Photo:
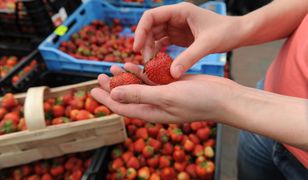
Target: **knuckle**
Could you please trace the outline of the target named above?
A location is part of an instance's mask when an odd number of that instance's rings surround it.
[[[167,107],[174,106],[175,100],[174,96],[173,95],[175,94],[169,91],[166,92],[162,93],[161,98],[160,96],[161,105],[165,107]]]

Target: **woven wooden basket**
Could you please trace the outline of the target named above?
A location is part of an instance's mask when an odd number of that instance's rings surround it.
[[[68,91],[72,89],[81,90],[89,90],[98,85],[96,81],[89,81],[89,82],[49,89],[48,87],[40,87],[30,88],[27,93],[15,95],[15,97],[20,103],[24,103],[24,116],[28,130],[13,133],[0,136],[0,169],[27,163],[38,160],[60,156],[65,154],[90,150],[104,146],[123,142],[126,138],[125,126],[122,117],[116,114],[111,115],[84,121],[77,121],[58,125],[46,126],[45,122],[43,106],[43,102],[45,98],[56,97],[63,95]]]

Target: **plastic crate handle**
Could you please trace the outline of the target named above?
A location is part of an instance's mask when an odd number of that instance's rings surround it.
[[[41,129],[46,128],[45,118],[43,106],[44,100],[44,94],[49,91],[48,87],[44,86],[40,87],[38,87],[30,88],[27,92],[25,103],[25,120],[28,130],[31,131],[37,130]]]

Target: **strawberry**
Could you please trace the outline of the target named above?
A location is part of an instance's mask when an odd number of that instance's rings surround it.
[[[126,177],[126,173],[127,173],[125,168],[123,167],[121,167],[117,169],[116,172],[116,179],[124,179],[125,175]]]
[[[208,174],[212,174],[214,172],[215,168],[215,164],[211,161],[207,161],[206,164],[206,170]]]
[[[191,132],[191,128],[189,123],[184,123],[182,127],[183,132],[186,134],[192,133]]]
[[[132,158],[131,156],[126,164],[128,168],[140,169],[138,168],[140,168],[140,164],[138,159],[134,156],[132,156]]]
[[[147,167],[142,167],[142,168],[138,170],[138,179],[146,180],[149,179],[150,175],[150,169]]]
[[[121,158],[117,158],[113,160],[111,165],[111,169],[114,170],[116,170],[124,165],[124,163],[122,159]]]
[[[43,106],[45,114],[46,113],[52,111],[52,107],[48,102],[44,102]]]
[[[5,108],[1,107],[0,108],[0,119],[2,119],[7,112],[7,110]]]
[[[132,180],[136,178],[137,176],[137,171],[133,168],[128,168],[126,172],[126,177],[130,180]]]
[[[139,128],[138,130],[137,128],[135,135],[137,138],[141,138],[145,140],[149,137],[148,134],[147,129],[145,128]]]
[[[69,177],[69,179],[74,180],[80,180],[82,178],[83,172],[79,169],[77,169],[72,172],[72,173]]]
[[[136,130],[137,130],[137,127],[135,125],[131,124],[127,126],[127,131],[129,136],[133,136],[134,135]]]
[[[77,121],[81,120],[85,120],[89,119],[94,118],[94,115],[92,114],[88,111],[84,110],[80,110],[77,115],[76,118]]]
[[[17,124],[15,124],[12,120],[8,119],[6,120],[4,120],[0,121],[0,135],[3,134],[11,133],[16,131],[17,129]]]
[[[154,157],[147,159],[147,164],[148,166],[153,168],[157,168],[158,164],[159,166],[159,161],[160,157],[157,155],[154,156]]]
[[[169,142],[168,142],[164,144],[163,147],[162,151],[160,152],[164,155],[171,155],[173,153],[173,149],[174,149],[172,144]]]
[[[2,99],[1,104],[2,107],[8,110],[16,106],[17,106],[18,103],[17,102],[12,93],[7,93],[7,95],[6,93]]]
[[[206,161],[206,160],[205,156],[198,156],[195,161],[195,164],[199,164],[205,161]]]
[[[162,180],[172,180],[176,179],[176,174],[174,170],[175,169],[173,169],[169,167],[166,167],[162,169],[161,174]]]
[[[156,138],[161,127],[161,125],[157,124],[147,123],[146,126],[149,136],[153,138]]]
[[[122,149],[118,148],[114,148],[111,153],[112,158],[115,159],[121,156],[123,152],[122,153]]]
[[[203,122],[192,122],[190,125],[192,130],[194,131],[198,131],[196,130],[200,129],[204,127],[202,123]]]
[[[152,173],[149,180],[161,180],[161,178],[159,174],[157,173]]]
[[[144,71],[147,76],[147,78],[151,81],[156,84],[168,84],[176,80],[171,76],[170,69],[171,65],[173,61],[171,57],[168,54],[160,52],[153,58],[144,65]]]
[[[173,152],[173,157],[176,162],[181,162],[185,161],[185,152],[181,150],[177,150]]]
[[[180,172],[185,170],[187,163],[188,162],[175,162],[174,164],[174,168],[178,171]]]
[[[210,146],[206,146],[204,149],[204,155],[208,158],[213,158],[215,154],[214,155],[214,151],[212,147]]]
[[[214,147],[215,145],[215,140],[211,138],[212,139],[209,139],[202,145],[207,146]]]
[[[133,118],[135,119],[131,119],[131,123],[138,127],[143,127],[145,125],[145,121],[139,119]]]
[[[157,138],[157,139],[163,143],[165,143],[169,141],[169,133],[163,128],[162,127],[159,131]]]
[[[200,140],[204,141],[207,140],[211,132],[210,128],[206,127],[204,128],[198,129],[197,132],[198,133],[196,133]]]
[[[69,105],[70,103],[74,98],[74,92],[72,89],[71,91],[65,94],[62,99],[63,103],[63,105]]]
[[[79,114],[79,110],[75,109],[74,109],[70,111],[69,114],[70,119],[72,119],[74,121],[78,120],[77,119],[77,115]]]
[[[182,130],[178,128],[175,128],[171,130],[170,135],[173,142],[181,142],[183,138],[183,134]]]
[[[170,159],[171,159],[170,156],[160,156],[159,161],[159,168],[170,167],[171,164]]]
[[[194,150],[195,145],[191,140],[187,139],[186,139],[183,144],[184,148],[186,151],[191,152],[193,150]]]
[[[85,102],[85,110],[89,111],[91,113],[95,113],[95,109],[100,105],[91,97],[87,97],[86,101]]]
[[[74,97],[69,103],[69,105],[70,105],[72,109],[76,109],[80,110],[84,108],[84,101],[82,99]]]
[[[188,173],[183,171],[179,173],[177,177],[178,180],[190,180],[190,177]]]
[[[205,162],[202,162],[197,165],[196,166],[196,174],[197,174],[199,178],[205,178],[207,174],[206,165],[207,167],[207,162],[203,161]]]
[[[185,171],[189,174],[192,179],[193,179],[197,178],[196,167],[196,165],[194,164],[189,164],[185,169]]]
[[[50,172],[52,176],[58,176],[64,173],[64,167],[59,165],[57,166],[55,166],[50,169]]]
[[[22,173],[24,176],[29,176],[32,172],[32,168],[28,165],[24,165],[21,167]]]
[[[148,145],[144,147],[142,151],[142,155],[146,158],[148,158],[152,156],[153,156],[154,152],[154,151],[153,147],[152,147]]]
[[[154,151],[157,152],[161,147],[161,142],[155,139],[151,138],[150,139],[149,137],[148,144],[153,147]]]
[[[12,120],[13,123],[18,124],[20,119],[19,113],[9,112],[11,113],[7,113],[4,117],[3,120]]]
[[[53,177],[49,174],[48,173],[44,174],[41,178],[41,180],[53,180]]]
[[[143,155],[139,155],[138,157],[139,163],[140,161],[140,166],[146,166],[147,162],[146,163],[146,159]]]
[[[60,117],[64,115],[65,113],[65,108],[61,105],[54,105],[52,108],[52,112],[55,118],[56,117]]]
[[[112,114],[111,113],[111,112],[106,106],[102,105],[101,105],[97,107],[96,107],[94,111],[94,113],[96,117],[100,117],[108,115]]]
[[[139,152],[139,153],[143,151],[143,149],[145,146],[145,141],[141,138],[137,139],[134,143],[134,148],[135,152]]]
[[[189,137],[190,140],[196,145],[196,144],[200,144],[200,141],[198,137],[194,134],[190,134]]]
[[[132,152],[128,151],[122,154],[122,159],[123,159],[126,164],[133,155],[134,157],[134,154]]]
[[[203,149],[202,145],[198,144],[197,144],[194,149],[194,150],[193,154],[198,157],[198,156],[202,156],[203,154]]]
[[[140,79],[135,75],[131,73],[125,72],[120,74],[119,74],[111,78],[110,83],[110,90],[111,90],[116,87],[124,85],[135,84],[142,84],[142,80]]]
[[[68,118],[64,117],[57,117],[59,118],[54,118],[51,123],[53,125],[61,124],[70,122],[70,120]]]
[[[28,180],[40,180],[40,177],[37,175],[30,175],[32,176],[28,176],[27,179]]]

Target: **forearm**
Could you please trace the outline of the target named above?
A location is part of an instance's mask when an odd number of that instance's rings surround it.
[[[231,102],[225,102],[225,113],[222,113],[221,122],[235,127],[257,133],[271,138],[283,143],[289,144],[303,149],[308,150],[308,100],[297,98],[279,95],[255,89],[243,87],[242,90],[237,93],[233,97]]]
[[[242,41],[240,42],[239,46],[252,45],[266,42],[274,40],[283,38],[289,36],[298,26],[304,17],[308,12],[308,0],[275,0],[267,5],[261,8],[241,17],[242,26],[240,26],[244,28],[245,33],[243,33]]]

